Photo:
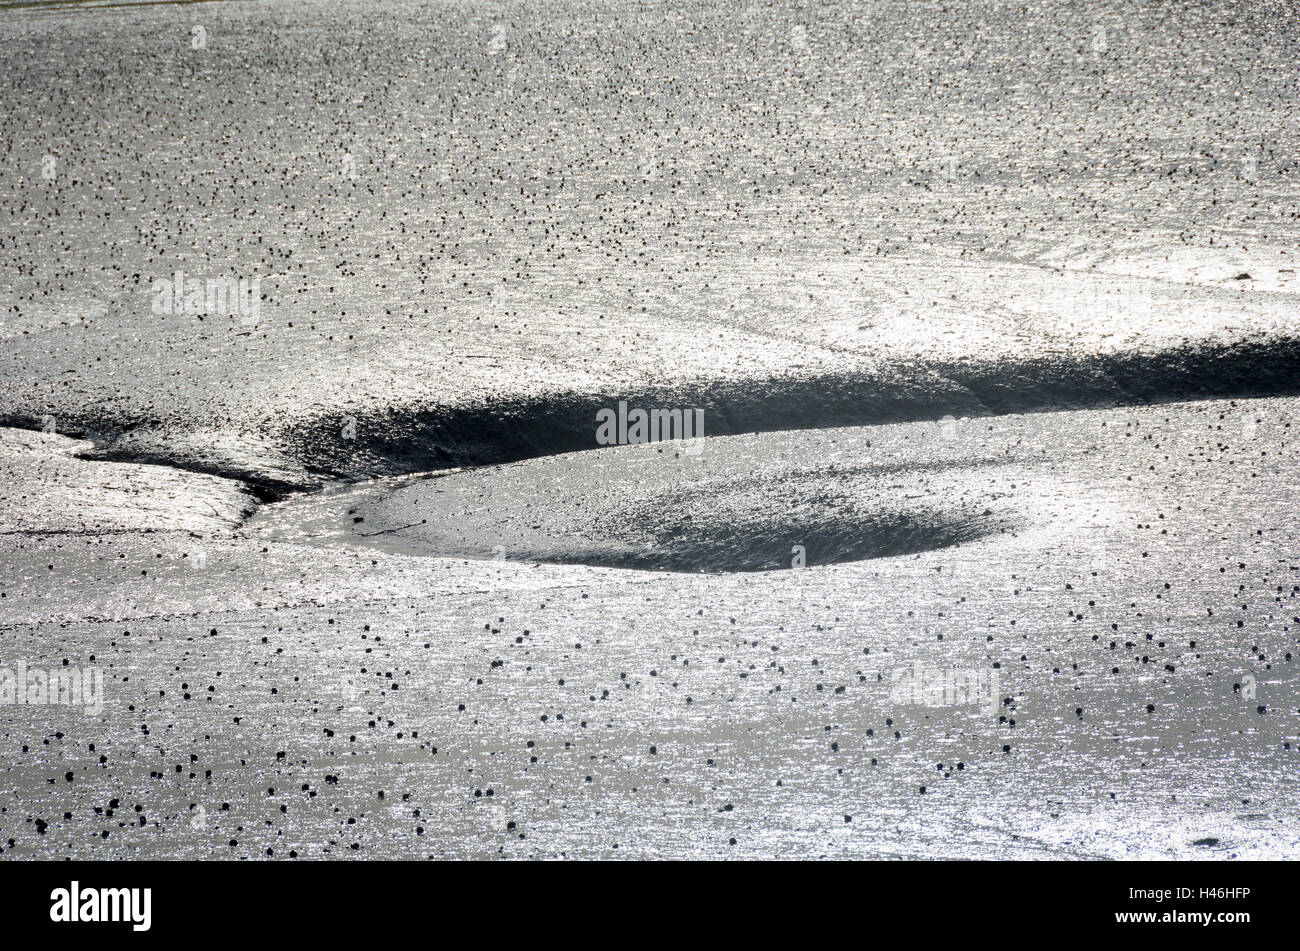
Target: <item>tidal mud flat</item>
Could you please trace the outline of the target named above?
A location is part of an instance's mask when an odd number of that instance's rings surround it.
[[[594,503],[576,469],[604,470],[605,485],[633,481],[651,494],[656,471],[684,461],[637,445],[316,496],[311,519],[297,513],[312,497],[267,506],[237,528],[109,533],[28,530],[6,537],[5,639],[37,663],[104,668],[107,708],[99,718],[57,707],[8,707],[11,855],[244,857],[407,856],[1096,857],[1283,857],[1295,850],[1295,551],[1293,399],[1019,416],[961,423],[947,436],[932,422],[832,432],[841,455],[816,475],[791,470],[811,433],[717,440],[717,450],[755,486],[807,498],[816,519],[766,535],[743,519],[771,509],[727,499],[737,479],[719,462],[670,485],[687,499],[710,477],[720,484],[708,499],[655,511],[728,519],[734,537],[765,538],[788,562],[776,571],[652,571],[552,563],[597,543],[643,551],[645,519],[619,517],[647,496],[616,488]],[[921,551],[818,565],[836,511],[844,516],[946,506],[998,528]],[[429,504],[447,523],[386,541],[386,518]],[[454,479],[478,482],[474,505],[445,504]],[[437,547],[467,534],[480,540],[476,557],[454,557]],[[527,562],[496,555],[520,533],[532,533]],[[549,502],[544,525],[530,499],[567,492]],[[981,472],[952,472],[954,451]]]
[[[1254,3],[681,5],[567,3],[555,5],[267,3],[0,6],[0,135],[0,264],[0,850],[5,858],[1290,858],[1299,854],[1296,469],[1297,23],[1288,4]],[[702,439],[605,446],[598,420],[621,403],[701,414]],[[178,275],[256,285],[257,307],[211,309],[205,294],[155,307],[156,285]],[[102,673],[102,707],[49,700],[59,670]]]

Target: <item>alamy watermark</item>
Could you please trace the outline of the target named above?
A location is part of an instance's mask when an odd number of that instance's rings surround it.
[[[50,705],[81,706],[85,715],[98,715],[104,710],[103,672],[100,668],[92,666],[81,668],[62,666],[47,669],[27,666],[26,662],[18,661],[14,667],[0,666],[0,705]]]
[[[991,714],[998,709],[999,675],[997,670],[924,668],[914,662],[912,668],[899,668],[892,671],[889,698],[892,703],[934,707],[950,707],[968,704],[976,704],[982,713]]]
[[[49,916],[52,923],[88,923],[121,922],[130,923],[135,932],[150,931],[151,924],[152,888],[103,888],[83,887],[74,879],[68,888],[56,888],[50,893],[51,905]]]
[[[159,315],[185,315],[240,316],[244,325],[254,324],[260,319],[261,297],[261,277],[243,278],[228,276],[200,278],[185,275],[184,271],[176,271],[171,279],[154,281],[152,285],[152,312]]]
[[[704,436],[704,410],[700,408],[629,408],[626,400],[620,400],[616,408],[602,407],[596,414],[596,442],[601,446],[650,443],[673,440],[687,442],[687,451],[698,451],[699,447],[697,440]]]

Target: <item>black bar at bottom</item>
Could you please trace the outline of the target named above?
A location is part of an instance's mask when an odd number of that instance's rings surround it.
[[[325,863],[48,863],[0,862],[0,904],[12,933],[118,934],[121,938],[203,938],[210,941],[284,938],[337,940],[353,934],[373,940],[400,923],[471,915],[497,934],[519,925],[578,928],[571,937],[596,937],[601,920],[639,928],[686,913],[715,916],[720,929],[768,928],[777,919],[792,924],[902,929],[918,938],[982,931],[1009,936],[1028,932],[1069,938],[1134,934],[1183,940],[1193,931],[1227,943],[1257,937],[1291,919],[1282,866],[1258,863],[1223,865],[1132,863],[877,863],[678,865],[507,864]]]

